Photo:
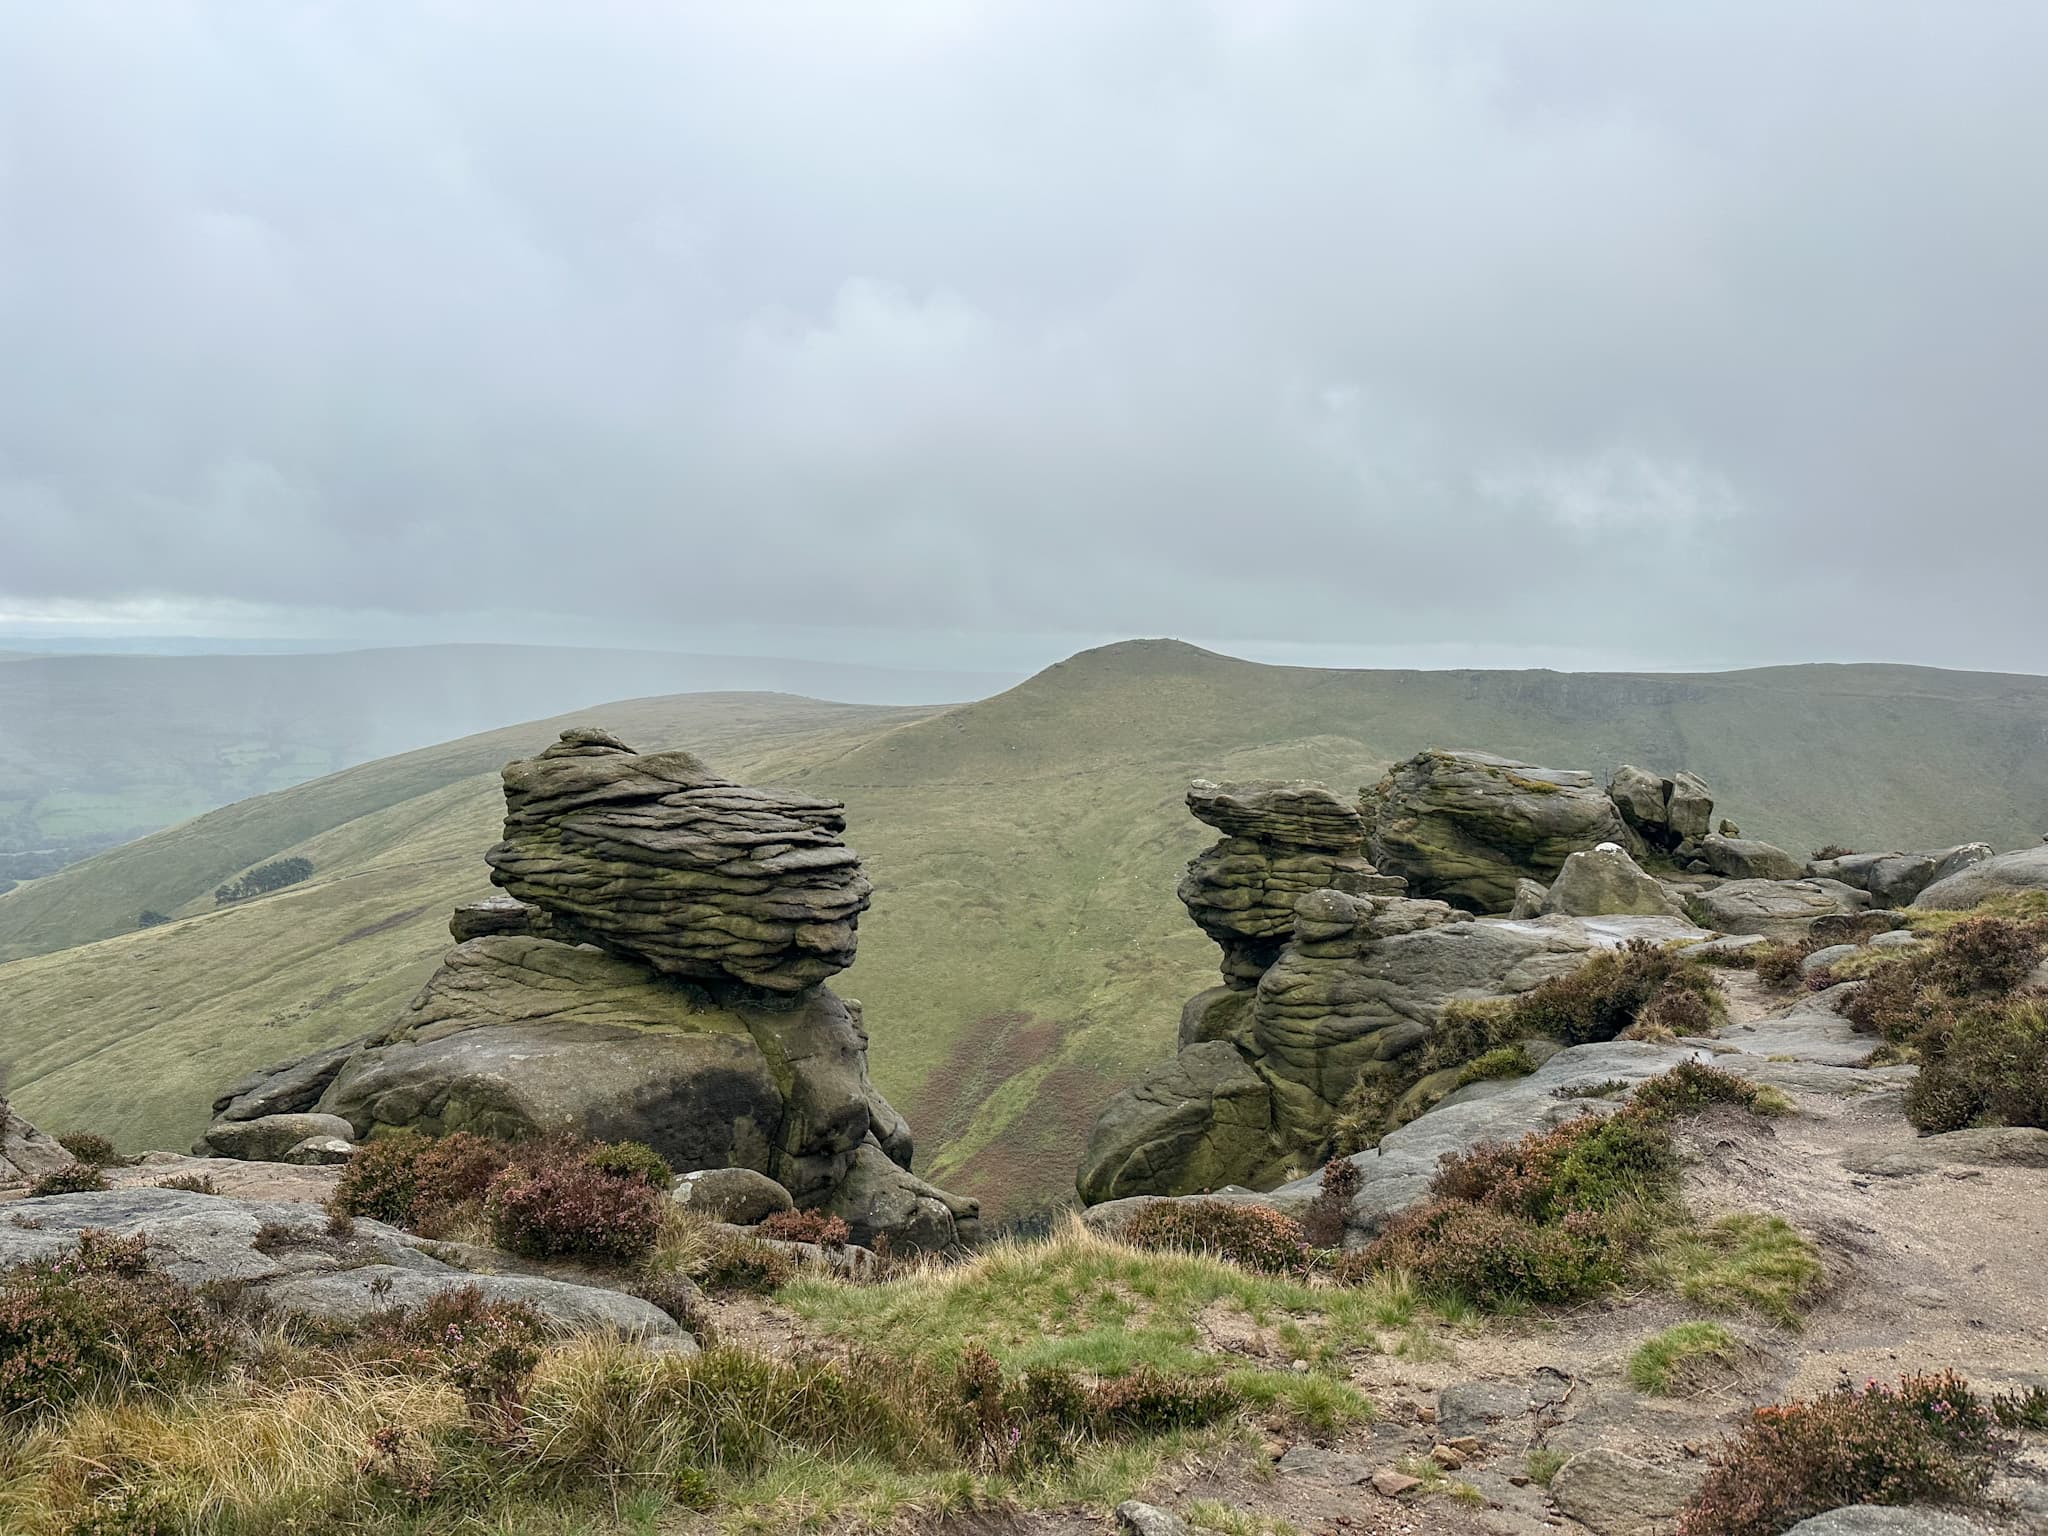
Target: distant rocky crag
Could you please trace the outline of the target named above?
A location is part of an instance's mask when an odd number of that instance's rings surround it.
[[[457,945],[396,1021],[370,1037],[257,1072],[225,1090],[198,1150],[218,1155],[299,1158],[346,1155],[346,1143],[399,1129],[518,1138],[557,1130],[649,1144],[680,1172],[733,1167],[755,1170],[783,1184],[797,1204],[845,1217],[857,1240],[939,1249],[974,1239],[979,1206],[912,1175],[910,1128],[870,1082],[860,1008],[822,983],[854,960],[858,917],[872,897],[838,803],[735,785],[686,752],[641,754],[603,731],[582,729],[503,771],[507,809],[503,840],[487,853],[493,880],[509,894],[457,909],[450,926]]]
[[[1194,996],[1183,1010],[1177,1054],[1112,1099],[1093,1130],[1077,1180],[1084,1204],[1138,1195],[1185,1195],[1237,1185],[1262,1190],[1321,1163],[1348,1097],[1363,1084],[1392,1131],[1460,1093],[1470,1097],[1445,1005],[1520,995],[1635,937],[1660,943],[1741,942],[1858,932],[1900,921],[1886,911],[1959,882],[1991,856],[1983,843],[1924,853],[1857,854],[1808,863],[1715,819],[1712,792],[1695,774],[1621,767],[1603,787],[1590,773],[1546,768],[1480,752],[1429,750],[1398,765],[1354,802],[1318,783],[1191,784],[1189,811],[1225,835],[1191,863],[1178,891],[1192,918],[1222,948],[1222,985]],[[1529,1062],[1547,1060],[1558,1041],[1519,1041]]]

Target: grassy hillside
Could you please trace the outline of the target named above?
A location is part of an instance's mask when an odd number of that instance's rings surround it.
[[[1010,680],[985,674],[905,671],[776,659],[522,646],[445,645],[347,652],[273,655],[0,655],[0,876],[43,873],[75,850],[94,851],[225,804],[304,782],[358,764],[502,725],[628,696],[731,690],[783,692],[854,702],[947,702],[983,696]]]
[[[842,991],[865,1002],[878,1080],[913,1119],[926,1168],[1002,1208],[1061,1193],[1093,1115],[1115,1087],[1168,1049],[1182,998],[1214,977],[1214,953],[1172,898],[1181,865],[1209,839],[1180,806],[1187,778],[1301,775],[1355,787],[1424,745],[1472,745],[1605,773],[1621,760],[1700,771],[1744,829],[1802,852],[1825,841],[1926,846],[1981,836],[2006,847],[2033,841],[2048,822],[2048,680],[1887,667],[1799,667],[1705,676],[1348,672],[1257,666],[1164,641],[1086,652],[995,698],[920,718],[846,716],[737,724],[659,713],[692,702],[653,700],[588,712],[636,742],[693,745],[734,775],[842,795],[879,892]],[[242,1067],[381,1023],[434,962],[448,905],[485,887],[480,853],[495,836],[498,806],[491,766],[547,736],[533,726],[439,749],[461,760],[428,773],[416,754],[220,813],[234,817],[236,865],[303,850],[322,870],[312,883],[232,910],[0,967],[0,994],[22,1107],[47,1123],[107,1125],[133,1145],[188,1139],[214,1086]],[[136,881],[171,878],[199,906],[220,876],[169,833],[70,871],[65,902],[109,918],[143,903]],[[65,943],[68,921],[43,882],[0,900],[0,944]]]

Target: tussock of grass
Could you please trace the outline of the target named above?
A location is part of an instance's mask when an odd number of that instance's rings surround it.
[[[1753,1311],[1781,1325],[1796,1328],[1802,1312],[1821,1288],[1825,1272],[1815,1246],[1782,1218],[1746,1213],[1727,1215],[1701,1228],[1685,1228],[1666,1233],[1648,1263],[1649,1272],[1655,1279],[1695,1305],[1726,1312]]]
[[[1692,1321],[1673,1326],[1648,1339],[1631,1354],[1626,1369],[1629,1381],[1637,1390],[1654,1395],[1670,1395],[1699,1389],[1741,1361],[1741,1346],[1722,1324],[1705,1321]]]
[[[1525,1458],[1525,1471],[1534,1483],[1547,1488],[1558,1471],[1569,1458],[1564,1452],[1546,1447],[1530,1449]]]
[[[1141,1252],[1093,1234],[1076,1218],[1043,1244],[999,1244],[954,1267],[932,1266],[883,1286],[851,1287],[823,1277],[798,1278],[779,1297],[817,1329],[882,1356],[953,1366],[973,1345],[983,1347],[1012,1372],[1059,1367],[1111,1378],[1145,1367],[1169,1374],[1213,1373],[1217,1357],[1204,1351],[1200,1316],[1212,1306],[1241,1314],[1260,1327],[1293,1327],[1305,1359],[1329,1358],[1330,1351],[1376,1348],[1378,1331],[1407,1327],[1420,1310],[1413,1290],[1398,1276],[1360,1287],[1312,1286],[1303,1279],[1258,1275],[1211,1257],[1177,1252]],[[1370,1406],[1348,1385],[1317,1373],[1246,1367],[1228,1372],[1229,1381],[1252,1406],[1278,1408],[1319,1427],[1366,1418]]]

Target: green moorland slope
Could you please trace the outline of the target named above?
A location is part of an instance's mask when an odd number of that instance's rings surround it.
[[[727,690],[794,693],[853,702],[947,702],[983,696],[1010,680],[982,673],[920,672],[765,658],[517,645],[433,645],[338,652],[202,655],[0,653],[0,876],[32,874],[218,807],[398,753],[503,725],[618,698]]]
[[[1340,671],[1255,665],[1170,642],[1135,642],[1083,653],[994,698],[945,711],[795,724],[776,740],[714,737],[680,718],[669,731],[629,712],[688,702],[654,700],[584,712],[634,740],[694,746],[734,775],[841,795],[879,891],[842,991],[865,1002],[877,1077],[919,1130],[921,1165],[943,1180],[1012,1210],[1065,1192],[1092,1116],[1115,1088],[1169,1048],[1181,999],[1213,977],[1214,953],[1173,900],[1179,869],[1210,837],[1180,806],[1188,777],[1310,776],[1351,787],[1425,745],[1480,746],[1560,766],[1688,766],[1704,775],[1743,829],[1802,852],[1823,842],[1927,847],[1980,836],[2007,847],[2035,840],[2048,815],[2048,679],[1882,666],[1808,666],[1707,675]],[[219,874],[180,876],[196,916],[169,926],[0,966],[0,1023],[24,1111],[50,1125],[99,1124],[130,1145],[180,1143],[199,1126],[211,1088],[245,1066],[353,1033],[386,1019],[443,949],[446,907],[485,886],[480,854],[496,834],[496,789],[485,768],[546,734],[529,726],[451,745],[481,767],[399,797],[413,755],[370,766],[395,776],[350,818],[309,830],[300,797],[337,793],[347,774],[238,807],[234,868],[285,852],[305,852],[321,870],[311,883],[221,913],[196,913]],[[89,916],[147,905],[144,886],[211,817],[70,870],[63,902]],[[53,878],[0,900],[0,954],[54,948],[74,922],[43,889]]]

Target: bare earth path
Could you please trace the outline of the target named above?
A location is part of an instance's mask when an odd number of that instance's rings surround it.
[[[1765,1123],[1738,1114],[1701,1116],[1685,1130],[1686,1198],[1701,1218],[1742,1211],[1780,1215],[1818,1242],[1827,1266],[1827,1291],[1798,1330],[1724,1317],[1750,1353],[1746,1364],[1720,1389],[1690,1398],[1649,1398],[1628,1386],[1623,1367],[1637,1345],[1673,1323],[1705,1314],[1664,1293],[1624,1298],[1561,1316],[1436,1332],[1418,1349],[1358,1356],[1349,1375],[1385,1412],[1381,1422],[1326,1446],[1304,1442],[1165,1480],[1147,1496],[1168,1509],[1202,1497],[1287,1521],[1316,1536],[1362,1533],[1652,1533],[1672,1530],[1677,1503],[1704,1470],[1706,1453],[1754,1406],[1853,1382],[1952,1368],[1982,1388],[2048,1383],[2048,1169],[1933,1157],[1902,1114],[1911,1068],[1859,1068],[1870,1044],[1813,999],[1771,996],[1744,972],[1725,972],[1731,1020],[1707,1046],[1720,1065],[1782,1089],[1796,1112]],[[1531,1450],[1566,1455],[1602,1447],[1648,1465],[1624,1471],[1621,1497],[1568,1499],[1585,1525],[1527,1475]],[[1471,1435],[1484,1449],[1451,1475],[1479,1496],[1388,1499],[1371,1486],[1372,1472],[1428,1453],[1436,1442]],[[2009,1504],[1985,1529],[2048,1533],[2048,1446],[2032,1436],[2016,1475],[1994,1488]],[[1071,1513],[994,1526],[1043,1535],[1104,1529],[1101,1520]]]

